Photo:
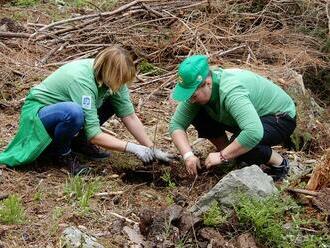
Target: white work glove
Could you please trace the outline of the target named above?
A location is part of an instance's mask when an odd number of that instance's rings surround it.
[[[154,154],[151,148],[141,145],[136,144],[129,142],[128,141],[125,150],[126,151],[132,153],[138,157],[139,159],[145,163],[149,163],[153,161],[154,159]]]
[[[173,154],[168,153],[161,150],[157,148],[153,148],[152,151],[153,149],[154,156],[157,160],[167,163],[171,163],[175,157],[175,155]]]

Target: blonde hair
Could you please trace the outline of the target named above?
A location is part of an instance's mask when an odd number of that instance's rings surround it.
[[[101,51],[95,58],[93,67],[96,80],[99,86],[106,85],[114,92],[118,91],[121,86],[125,84],[129,84],[133,81],[136,72],[133,60],[128,51],[119,46],[115,45]]]

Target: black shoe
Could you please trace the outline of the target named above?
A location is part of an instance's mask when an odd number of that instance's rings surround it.
[[[94,145],[82,137],[79,136],[72,141],[72,145],[71,147],[74,152],[77,153],[81,154],[88,158],[92,160],[100,160],[108,158],[111,155],[110,152],[107,152],[102,150],[95,145]]]
[[[76,154],[75,156],[72,152],[66,155],[60,155],[58,158],[58,162],[63,165],[67,167],[70,173],[75,176],[76,175],[86,175],[90,173],[91,170],[92,169],[87,166],[81,165],[78,160]]]
[[[274,166],[270,166],[268,170],[265,172],[268,174],[272,177],[275,182],[277,181],[281,181],[288,175],[290,167],[289,162],[287,159],[283,158],[283,161],[280,166],[276,167]]]

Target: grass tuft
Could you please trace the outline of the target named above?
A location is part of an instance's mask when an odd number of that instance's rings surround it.
[[[3,200],[2,204],[0,206],[0,222],[1,222],[5,224],[20,224],[24,223],[25,219],[24,209],[22,205],[21,199],[18,195],[12,195],[7,198],[8,199]]]
[[[15,6],[22,7],[31,7],[36,5],[39,4],[40,0],[17,0],[13,2],[14,7]]]
[[[208,210],[203,216],[203,221],[204,225],[209,226],[217,226],[221,224],[225,223],[229,215],[224,213],[222,209],[220,207],[217,201],[213,201],[211,204],[210,208]]]
[[[101,182],[99,178],[96,178],[90,181],[89,182],[84,180],[85,179],[79,176],[74,176],[76,177],[70,177],[68,181],[67,181],[63,192],[76,202],[80,208],[83,212],[88,212],[90,209],[90,201],[91,199],[100,188],[101,186]]]

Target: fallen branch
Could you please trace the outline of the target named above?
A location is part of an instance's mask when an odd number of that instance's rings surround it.
[[[3,38],[30,38],[31,34],[26,33],[22,33],[8,32],[0,32],[0,37]]]
[[[142,1],[148,1],[146,0],[136,0],[124,5],[113,11],[95,14],[85,15],[77,17],[54,22],[48,25],[41,28],[31,35],[31,39],[32,38],[39,33],[50,28],[55,26],[60,25],[71,22],[82,20],[90,18],[99,17],[99,18],[113,15],[121,12],[137,4]]]
[[[114,192],[104,192],[96,193],[95,196],[101,196],[99,197],[106,196],[110,196],[121,195],[125,192],[123,191],[116,191]]]
[[[108,212],[109,214],[116,217],[124,220],[130,223],[134,224],[138,224],[139,223],[128,218],[113,212]]]

